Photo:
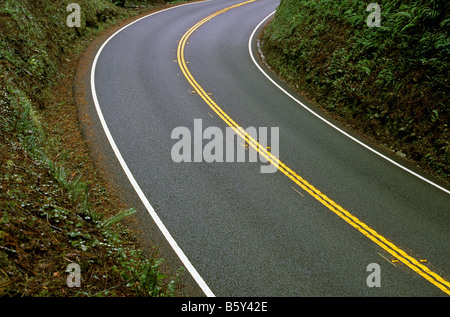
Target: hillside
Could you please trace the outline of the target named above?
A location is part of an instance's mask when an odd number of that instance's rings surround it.
[[[0,4],[0,296],[173,296],[180,288],[176,274],[165,276],[162,269],[163,259],[158,258],[157,249],[146,250],[145,256],[131,232],[121,223],[122,218],[132,219],[133,209],[126,209],[116,194],[99,174],[91,158],[79,125],[73,93],[73,78],[78,60],[85,49],[101,32],[120,22],[168,5],[163,0],[147,1],[111,1],[103,0],[79,1],[81,12],[80,27],[68,27],[67,22],[69,1],[35,0],[2,0]],[[71,262],[81,266],[81,287],[68,287],[66,269]]]
[[[411,1],[391,0],[377,1],[381,9],[381,27],[369,27],[366,22],[371,12],[365,11],[369,2],[356,0],[333,1],[329,0],[282,0],[274,17],[261,36],[262,50],[268,65],[300,93],[315,102],[327,112],[386,148],[444,180],[449,181],[449,125],[450,85],[449,73],[450,65],[450,2],[443,0],[427,0]]]

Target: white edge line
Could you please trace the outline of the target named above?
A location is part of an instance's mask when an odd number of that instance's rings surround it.
[[[450,194],[450,191],[439,185],[416,173],[396,162],[375,150],[352,136],[347,133],[313,111],[308,107],[289,93],[272,79],[260,66],[255,59],[252,52],[252,41],[256,32],[264,22],[272,16],[276,11],[274,11],[262,20],[254,30],[251,35],[249,41],[249,52],[252,59],[254,63],[258,68],[271,82],[288,96],[296,102],[315,116],[344,135],[351,139],[372,152],[393,164],[407,172],[413,175],[437,188],[449,194]]]
[[[127,25],[117,31],[104,42],[98,51],[93,62],[91,72],[91,87],[93,100],[104,131],[115,154],[130,182],[152,218],[183,264],[195,280],[206,296],[211,297],[216,297],[191,263],[167,229],[144,194],[128,167],[119,150],[110,132],[102,113],[97,97],[95,86],[95,72],[97,61],[103,49],[110,40],[120,32],[135,23],[143,19],[158,13],[188,5],[190,5],[212,1],[210,0],[204,0],[206,1],[185,4],[158,11],[145,16]]]

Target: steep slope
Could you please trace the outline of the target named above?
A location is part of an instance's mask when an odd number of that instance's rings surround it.
[[[165,1],[123,1],[117,4],[106,0],[80,1],[80,27],[68,27],[67,22],[69,1],[31,0],[6,0],[0,2],[0,296],[171,296],[175,290],[174,280],[165,279],[159,268],[161,259],[144,256],[133,237],[119,221],[133,213],[133,209],[127,210],[96,169],[80,129],[72,90],[74,73],[83,50],[104,30],[123,20],[165,5]],[[66,268],[71,262],[80,265],[82,287],[68,288]]]
[[[449,15],[450,5],[447,1],[407,1],[393,0],[377,1],[381,9],[381,27],[370,27],[366,23],[372,11],[366,11],[368,2],[356,0],[335,1],[329,0],[300,1],[296,0],[283,0],[274,17],[262,36],[262,49],[269,65],[295,89],[315,101],[328,111],[395,152],[448,181],[449,177],[449,93],[450,40],[449,35],[450,19]]]

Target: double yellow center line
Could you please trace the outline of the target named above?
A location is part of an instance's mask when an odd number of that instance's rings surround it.
[[[218,11],[203,19],[192,27],[184,34],[179,43],[177,51],[177,61],[183,74],[194,89],[205,102],[220,118],[261,155],[280,170],[286,176],[322,204],[379,246],[393,257],[433,284],[447,294],[450,295],[450,283],[401,249],[361,221],[301,177],[276,157],[249,135],[223,110],[218,105],[200,85],[191,74],[187,66],[184,56],[185,47],[190,36],[199,28],[204,24],[219,15],[230,10],[255,1],[257,0],[251,0],[228,7]]]

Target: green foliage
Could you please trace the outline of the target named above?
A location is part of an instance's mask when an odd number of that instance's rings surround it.
[[[109,0],[82,1],[81,28],[69,28],[66,24],[68,0],[51,1],[47,0],[0,0],[0,242],[0,296],[35,295],[39,296],[60,295],[65,286],[63,278],[57,276],[67,263],[68,253],[83,257],[80,264],[90,279],[85,288],[74,296],[113,296],[117,294],[148,296],[172,296],[177,280],[168,281],[159,271],[160,260],[156,260],[145,255],[130,242],[127,229],[120,222],[134,213],[134,209],[122,211],[106,219],[90,202],[94,189],[77,170],[73,171],[69,155],[59,141],[49,137],[47,122],[43,119],[52,116],[48,113],[53,107],[45,107],[52,102],[52,91],[60,78],[59,67],[67,61],[67,56],[75,51],[84,49],[88,40],[93,38],[98,31],[123,18],[138,14],[138,10],[127,10],[117,7]],[[135,1],[145,7],[165,1]],[[102,195],[108,195],[104,188]],[[162,283],[165,278],[168,286]],[[112,283],[118,283],[106,289]],[[40,270],[38,275],[34,270]]]
[[[395,151],[401,149],[411,157],[417,158],[420,164],[433,169],[444,178],[449,178],[449,154],[441,148],[448,148],[448,128],[439,122],[449,122],[449,111],[450,27],[450,2],[443,0],[421,0],[417,1],[385,0],[377,1],[381,8],[381,27],[368,27],[366,21],[370,13],[365,11],[369,2],[356,0],[335,1],[331,0],[283,0],[270,24],[266,28],[262,38],[262,47],[268,63],[295,87],[312,96],[326,108],[386,143]],[[425,153],[431,154],[433,160],[423,160]]]
[[[0,58],[3,62],[5,74],[13,73],[17,76],[15,84],[28,95],[28,98],[40,108],[44,108],[53,82],[57,76],[57,61],[63,60],[75,42],[85,36],[104,23],[120,16],[117,8],[105,0],[89,1],[83,1],[81,15],[81,28],[70,28],[65,25],[68,14],[66,10],[67,6],[72,1],[27,1],[5,0],[0,3]]]

